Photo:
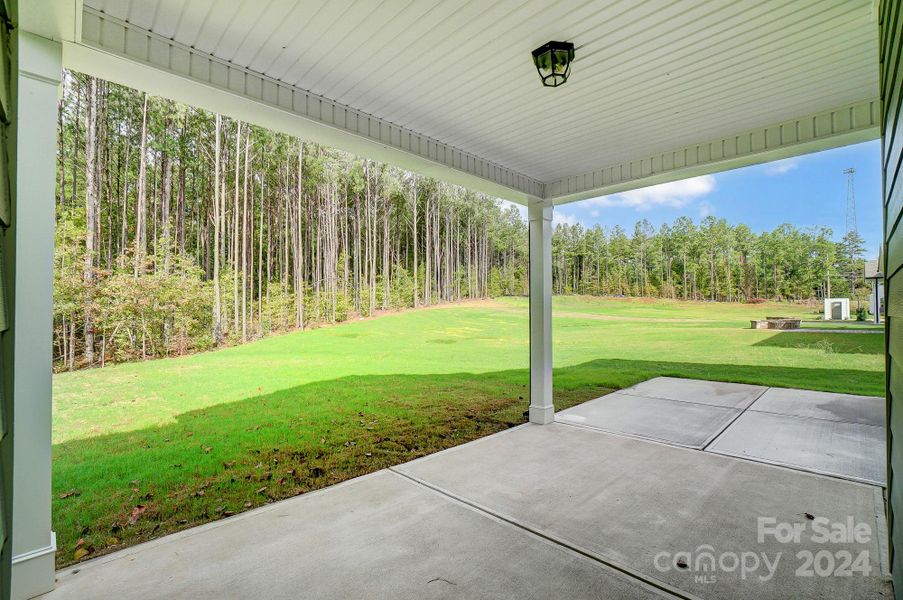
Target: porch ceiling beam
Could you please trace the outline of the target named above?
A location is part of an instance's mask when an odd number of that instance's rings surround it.
[[[81,41],[64,45],[64,66],[125,85],[328,145],[523,204],[534,198],[544,196],[544,184],[540,181],[447,144],[326,98],[236,65],[85,6],[81,22]]]
[[[588,172],[546,183],[546,197],[557,205],[687,178],[780,159],[878,138],[880,133],[880,107],[878,99],[868,99],[853,104],[733,135],[675,149],[671,151],[626,161]]]

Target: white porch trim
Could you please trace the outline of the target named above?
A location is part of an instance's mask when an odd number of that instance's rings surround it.
[[[57,547],[56,542],[56,536],[55,532],[51,532],[50,544],[44,547],[33,550],[24,554],[18,555],[12,557],[12,564],[15,565],[35,560],[56,552]]]
[[[57,549],[55,532],[51,531],[49,545],[12,557],[12,600],[29,599],[53,589],[55,582],[55,554]],[[16,528],[21,527],[21,523],[16,522]]]
[[[12,126],[15,137],[14,217],[8,234],[15,235],[16,265],[13,292],[14,373],[13,378],[14,400],[13,493],[12,566],[11,586],[13,600],[32,598],[53,589],[55,537],[51,529],[51,409],[53,270],[55,213],[55,153],[47,150],[56,147],[56,121],[58,89],[62,73],[62,48],[60,43],[20,30],[16,37],[19,66],[17,77],[17,117]]]
[[[853,104],[721,138],[697,143],[652,156],[639,157],[592,171],[545,183],[547,196],[557,205],[653,185],[786,158],[836,147],[876,139],[880,136],[880,104],[878,99],[868,99]]]
[[[554,417],[554,410],[552,390],[552,215],[553,208],[549,202],[537,199],[528,204],[529,228],[529,306],[530,328],[530,396],[529,419],[531,423],[544,424],[552,423]]]

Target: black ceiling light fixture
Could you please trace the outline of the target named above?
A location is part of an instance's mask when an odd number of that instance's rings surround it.
[[[541,78],[543,85],[547,87],[558,87],[566,82],[570,73],[570,64],[574,57],[574,44],[570,42],[551,41],[532,51],[533,61]]]

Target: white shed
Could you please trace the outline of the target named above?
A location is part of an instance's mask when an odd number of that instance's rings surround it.
[[[850,320],[850,311],[849,298],[825,298],[824,303],[824,320]]]

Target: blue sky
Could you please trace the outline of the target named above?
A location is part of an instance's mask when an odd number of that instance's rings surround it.
[[[872,141],[784,160],[587,200],[555,208],[555,221],[609,227],[619,224],[630,234],[636,221],[646,218],[657,228],[662,222],[670,222],[682,215],[690,216],[697,222],[709,214],[725,219],[732,224],[745,223],[756,232],[772,229],[783,223],[790,223],[798,227],[825,226],[832,228],[837,241],[844,235],[846,208],[846,177],[842,172],[849,167],[855,168],[855,188],[858,230],[865,240],[868,258],[877,256],[882,227],[881,202],[880,142]]]

